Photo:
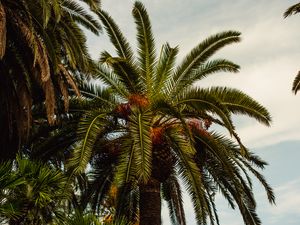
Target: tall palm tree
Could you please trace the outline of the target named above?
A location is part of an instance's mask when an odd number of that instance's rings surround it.
[[[97,20],[96,20],[74,0],[57,0],[49,1],[41,0],[37,1],[29,0],[16,1],[12,0],[1,0],[0,5],[0,70],[1,74],[0,79],[0,102],[1,106],[0,117],[0,129],[7,131],[0,137],[0,154],[1,160],[14,157],[21,144],[27,139],[32,123],[32,105],[38,103],[44,102],[44,106],[49,124],[54,124],[57,120],[55,113],[60,108],[68,109],[68,87],[72,88],[79,94],[76,84],[76,74],[90,72],[93,68],[93,63],[88,53],[86,46],[86,40],[82,30],[78,24],[82,25],[96,34],[98,34],[101,27]],[[83,0],[94,10],[98,9],[99,0]],[[59,102],[63,100],[63,108]]]
[[[201,42],[175,67],[175,60],[179,49],[164,44],[157,59],[149,17],[142,3],[135,2],[132,13],[137,27],[137,36],[138,50],[136,60],[128,42],[112,18],[105,12],[101,10],[97,12],[116,50],[117,56],[113,56],[107,52],[101,53],[101,63],[98,68],[98,77],[105,85],[100,87],[96,84],[88,83],[82,92],[85,96],[82,104],[90,102],[91,106],[83,115],[78,127],[74,153],[68,162],[68,168],[74,176],[85,171],[88,163],[94,174],[91,184],[94,189],[93,196],[97,201],[97,196],[103,197],[111,185],[118,185],[118,194],[116,208],[116,216],[127,215],[130,220],[138,220],[141,225],[161,224],[161,195],[167,200],[173,224],[185,224],[185,220],[179,178],[182,180],[192,200],[198,224],[205,224],[208,219],[214,224],[219,224],[214,198],[216,193],[220,192],[233,208],[238,207],[246,225],[261,224],[256,212],[256,204],[252,190],[252,185],[249,174],[253,174],[265,188],[270,202],[275,202],[272,190],[256,167],[263,169],[266,163],[247,149],[242,143],[236,132],[232,119],[232,114],[242,114],[253,118],[269,127],[271,119],[267,110],[253,99],[239,90],[223,87],[202,88],[193,84],[197,81],[217,72],[238,72],[239,66],[225,59],[210,59],[218,50],[230,44],[240,41],[240,32],[228,31],[215,34]],[[227,129],[232,138],[228,138],[210,129],[212,123]]]
[[[300,3],[296,3],[298,4],[295,4],[290,7],[286,10],[284,14],[284,18],[285,18],[294,14],[296,14],[300,12]],[[293,82],[293,86],[292,89],[295,94],[297,94],[297,93],[300,89],[300,71],[299,71]]]

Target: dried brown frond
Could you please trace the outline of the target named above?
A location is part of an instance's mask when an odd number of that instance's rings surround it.
[[[6,47],[6,14],[3,6],[0,1],[0,60],[2,59],[5,53]]]
[[[45,94],[45,103],[47,118],[50,125],[54,125],[56,120],[55,117],[56,102],[55,98],[55,94],[53,84],[51,79],[50,79],[42,84],[43,90]]]
[[[116,108],[115,111],[120,118],[128,119],[128,118],[131,113],[131,107],[129,103],[121,103],[123,104],[119,104]]]
[[[28,44],[32,51],[34,56],[34,61],[33,63],[34,67],[37,63],[38,64],[40,71],[40,78],[43,83],[48,81],[50,78],[50,70],[47,52],[46,47],[44,44],[43,40],[34,32],[33,28],[32,28],[28,26],[24,23],[20,17],[15,15],[14,17],[15,23],[19,29],[25,40]]]
[[[57,76],[57,80],[60,90],[61,93],[63,97],[64,104],[64,108],[66,112],[68,111],[69,107],[69,97],[67,83],[66,85],[65,81],[61,75],[62,74],[58,74]]]
[[[18,104],[19,104],[17,116],[17,127],[19,135],[22,141],[26,141],[28,139],[30,130],[31,129],[32,119],[32,110],[31,112],[32,104],[32,99],[29,91],[27,86],[24,81],[25,80],[19,79],[18,78],[17,86]]]
[[[58,65],[59,69],[64,76],[68,83],[73,89],[78,97],[80,96],[80,92],[78,87],[72,76],[66,69],[64,66],[65,65],[60,64]]]

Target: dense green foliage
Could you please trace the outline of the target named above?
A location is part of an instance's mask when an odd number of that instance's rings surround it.
[[[246,225],[257,225],[261,223],[256,213],[256,202],[253,194],[251,176],[256,178],[265,188],[269,202],[274,204],[275,198],[272,190],[260,172],[267,163],[247,149],[239,138],[232,119],[233,115],[240,114],[250,117],[269,127],[271,118],[267,110],[255,100],[241,91],[225,87],[202,88],[200,80],[218,72],[239,72],[239,66],[229,60],[211,58],[223,47],[240,41],[240,33],[235,31],[220,32],[200,42],[176,65],[178,47],[172,47],[167,43],[163,45],[158,55],[148,13],[142,3],[135,1],[132,13],[137,29],[137,54],[133,52],[132,47],[108,13],[101,9],[99,0],[81,0],[91,8],[89,12],[74,0],[20,0],[0,0],[0,102],[4,107],[0,108],[0,129],[8,131],[0,139],[0,160],[12,159],[0,165],[0,218],[11,225],[64,224],[68,225],[127,224],[151,224],[151,220],[160,222],[160,202],[163,198],[167,203],[172,224],[186,224],[182,195],[183,188],[190,194],[198,224],[223,224],[219,221],[215,199],[216,194],[221,193],[233,209],[238,208]],[[92,61],[87,51],[85,37],[80,24],[97,35],[101,29],[100,20],[116,51],[116,55],[103,51],[98,64]],[[226,128],[227,134],[217,133],[218,127]],[[155,198],[147,199],[151,192]],[[88,79],[90,74],[95,79]],[[21,156],[15,157],[18,151]]]

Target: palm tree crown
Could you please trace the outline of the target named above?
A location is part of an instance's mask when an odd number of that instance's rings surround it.
[[[240,32],[228,31],[215,34],[201,42],[175,67],[175,61],[178,51],[177,47],[172,48],[168,43],[164,44],[157,58],[149,17],[142,3],[135,2],[132,13],[136,24],[138,49],[136,59],[128,42],[114,21],[106,12],[101,10],[97,12],[118,55],[114,56],[107,52],[102,52],[98,70],[98,78],[105,84],[101,87],[91,83],[81,84],[82,92],[85,98],[81,100],[92,105],[83,115],[78,125],[76,146],[73,155],[68,164],[73,173],[78,174],[84,172],[89,162],[94,175],[91,186],[97,187],[90,196],[104,196],[102,192],[108,192],[110,184],[119,186],[116,207],[116,217],[126,215],[132,220],[139,220],[141,224],[160,224],[160,192],[168,204],[173,224],[185,224],[180,183],[180,177],[192,199],[198,224],[205,224],[208,218],[212,224],[219,223],[214,198],[217,192],[221,192],[232,208],[238,207],[246,224],[261,224],[255,210],[256,204],[252,191],[252,183],[248,174],[252,173],[262,184],[265,188],[270,202],[274,202],[274,193],[256,167],[263,168],[267,164],[247,149],[242,143],[236,132],[232,119],[232,114],[243,114],[253,118],[269,127],[271,119],[267,110],[253,99],[239,90],[223,87],[202,88],[194,85],[195,82],[217,72],[238,72],[239,66],[227,59],[210,59],[214,54],[223,47],[240,41]],[[212,123],[226,128],[233,139],[229,138],[214,131],[209,131]]]
[[[17,1],[13,0],[1,0],[0,5],[0,69],[1,73],[0,80],[0,102],[1,106],[0,117],[0,130],[7,130],[6,135],[2,135],[0,139],[1,147],[0,151],[1,159],[14,158],[16,151],[28,136],[32,123],[32,111],[33,105],[44,102],[43,106],[47,116],[48,122],[53,125],[56,121],[56,115],[57,109],[62,108],[58,102],[63,101],[63,108],[68,111],[68,86],[72,88],[79,94],[76,84],[76,74],[89,72],[93,69],[93,64],[87,51],[85,37],[79,25],[79,23],[97,35],[101,27],[99,23],[77,3],[72,0],[55,0],[51,1],[39,0],[38,1],[26,0]],[[85,0],[92,8],[99,9],[96,6],[99,0]],[[2,146],[8,146],[8,149],[2,149]]]

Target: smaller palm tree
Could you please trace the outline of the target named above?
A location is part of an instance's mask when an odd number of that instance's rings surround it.
[[[8,163],[4,164],[0,167],[1,193],[0,217],[8,219],[10,225],[31,224],[48,224],[54,222],[58,222],[60,225],[65,218],[64,213],[64,206],[67,200],[71,199],[71,192],[70,187],[67,183],[68,179],[62,172],[56,169],[51,166],[45,165],[39,162],[34,162],[30,160],[18,157],[14,165]],[[3,184],[2,182],[5,177],[6,180]]]
[[[300,12],[300,3],[296,3],[298,4],[293,5],[286,10],[284,14],[284,18],[285,18],[294,14],[296,14]],[[295,94],[297,93],[300,88],[300,71],[299,71],[295,78],[293,82],[293,86],[292,89]]]

